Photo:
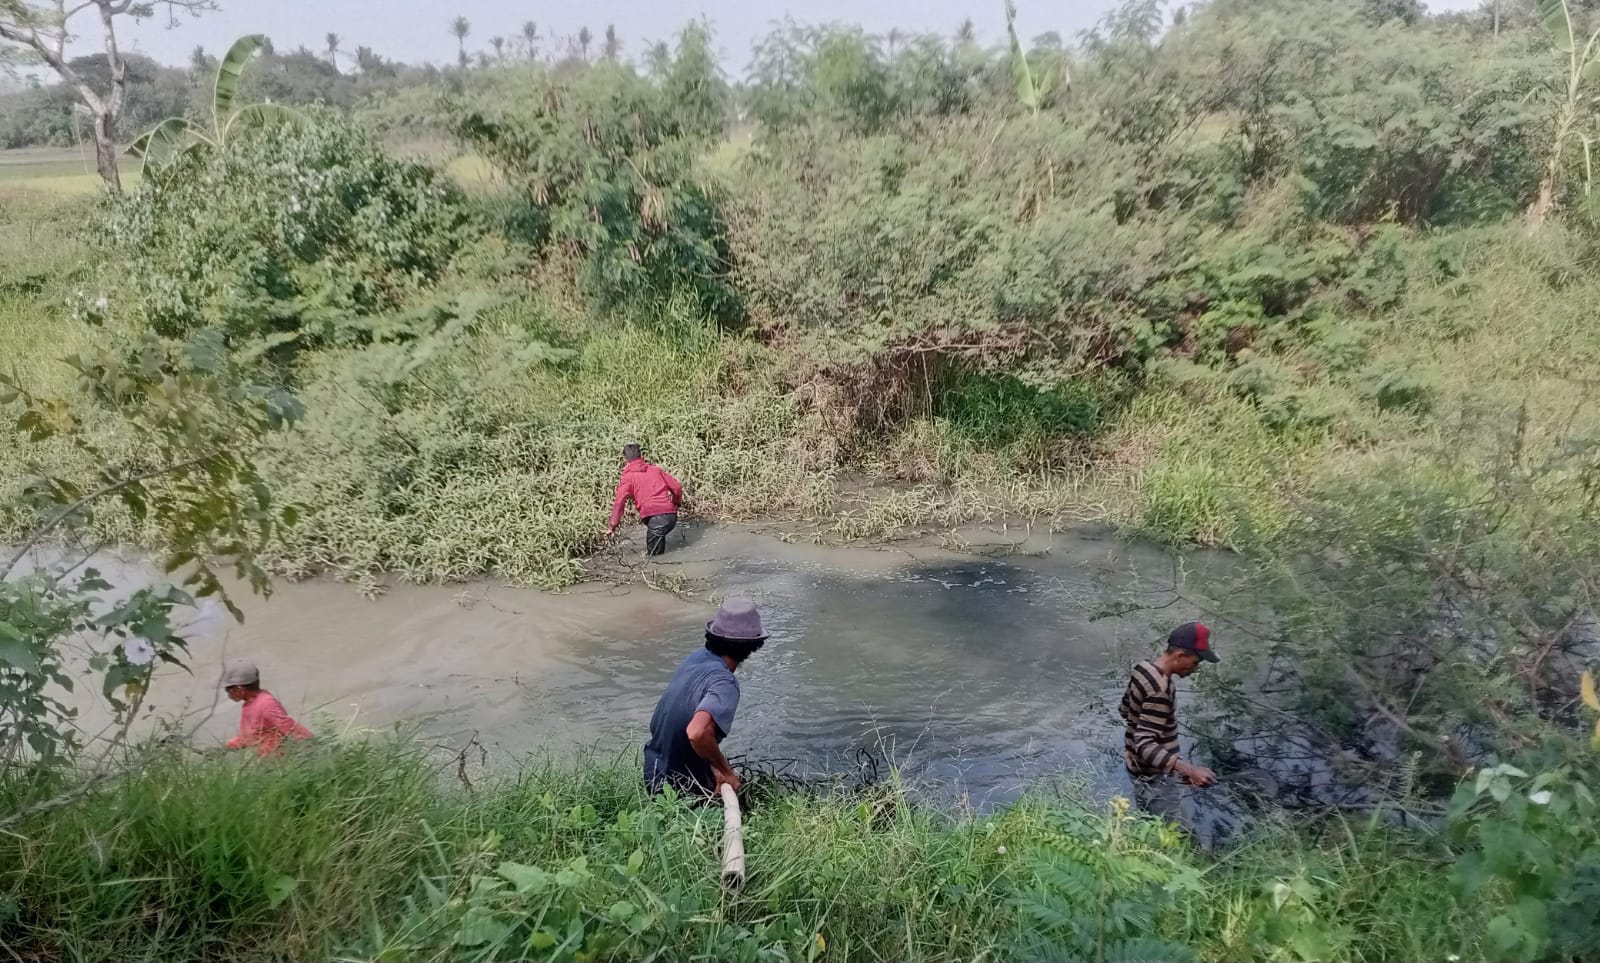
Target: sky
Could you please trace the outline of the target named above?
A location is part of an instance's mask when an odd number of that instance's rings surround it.
[[[541,35],[571,36],[586,24],[598,39],[607,24],[615,23],[624,45],[624,56],[636,56],[652,41],[670,38],[686,21],[704,16],[714,27],[722,63],[737,74],[749,63],[751,43],[787,16],[806,23],[847,22],[880,34],[895,26],[904,31],[951,33],[970,15],[984,43],[998,43],[1005,36],[1002,0],[647,0],[589,0],[585,3],[549,4],[512,0],[219,0],[221,10],[193,19],[180,14],[181,24],[170,30],[159,5],[156,19],[120,31],[124,46],[166,63],[185,64],[197,43],[218,54],[242,34],[266,33],[280,49],[304,46],[321,52],[328,32],[338,33],[347,52],[363,44],[387,58],[413,62],[454,63],[457,47],[448,25],[457,14],[470,20],[469,50],[488,49],[490,36],[518,37],[523,21],[537,22]],[[1025,39],[1054,29],[1069,38],[1094,24],[1117,0],[1019,0],[1018,29]],[[94,23],[85,22],[78,52],[93,53],[99,42]],[[1478,7],[1480,0],[1430,0],[1434,11]]]

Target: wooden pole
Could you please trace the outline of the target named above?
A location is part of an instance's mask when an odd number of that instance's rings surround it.
[[[737,796],[731,786],[723,782],[719,787],[724,809],[724,839],[722,873],[722,882],[729,887],[741,887],[745,880],[745,854],[742,833],[742,818]]]

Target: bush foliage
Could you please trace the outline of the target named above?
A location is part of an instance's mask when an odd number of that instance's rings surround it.
[[[216,329],[235,339],[293,339],[306,348],[371,340],[382,319],[438,283],[467,238],[467,216],[458,190],[429,165],[394,158],[355,124],[327,113],[314,113],[307,124],[241,132],[222,147],[185,152],[125,201],[113,205],[104,229],[92,235],[113,264],[120,307],[162,336],[181,337],[203,329]]]

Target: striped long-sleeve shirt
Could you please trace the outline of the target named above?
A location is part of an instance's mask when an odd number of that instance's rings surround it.
[[[1119,709],[1125,724],[1124,758],[1130,773],[1136,776],[1154,776],[1170,771],[1179,759],[1173,680],[1150,660],[1134,665],[1129,683]]]

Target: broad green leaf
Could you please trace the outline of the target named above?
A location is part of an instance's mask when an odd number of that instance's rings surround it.
[[[519,894],[526,895],[540,892],[548,888],[550,881],[550,874],[537,867],[510,862],[502,862],[497,869],[497,874],[512,884]]]
[[[224,118],[230,117],[244,67],[250,60],[267,42],[267,37],[257,34],[244,36],[234,42],[219,64],[214,91],[213,114],[216,131],[220,134],[225,126]]]
[[[1595,711],[1600,711],[1600,695],[1597,695],[1595,680],[1592,672],[1586,670],[1581,677],[1581,696],[1584,704]]]
[[[256,129],[279,125],[298,127],[304,125],[304,115],[288,107],[276,104],[263,103],[246,105],[229,117],[220,132],[220,138],[225,144],[235,129]]]
[[[299,881],[296,877],[281,875],[268,880],[265,885],[265,891],[270,907],[276,908],[286,901],[297,887]]]
[[[1590,84],[1594,84],[1600,81],[1600,58],[1592,58],[1582,65],[1580,69],[1580,79],[1583,83]]]
[[[128,155],[142,159],[146,163],[159,165],[169,160],[191,142],[192,127],[184,118],[172,117],[165,120],[132,142],[127,149]]]
[[[455,942],[458,946],[471,947],[499,943],[509,936],[513,926],[495,917],[490,909],[480,906],[474,906],[469,909],[464,917]]]
[[[611,919],[620,923],[625,923],[633,918],[638,911],[638,907],[631,902],[624,900],[613,903],[608,910]]]
[[[0,634],[0,662],[22,671],[32,673],[39,669],[39,663],[33,651],[14,629],[6,623],[0,623],[10,633]]]
[[[1567,0],[1538,0],[1538,11],[1539,17],[1549,33],[1556,48],[1564,52],[1571,52],[1574,48],[1574,34]]]
[[[1019,102],[1032,111],[1037,112],[1039,108],[1039,96],[1026,55],[1019,40],[1015,26],[1016,8],[1014,0],[1005,0],[1005,13],[1010,46],[1013,72]]]

